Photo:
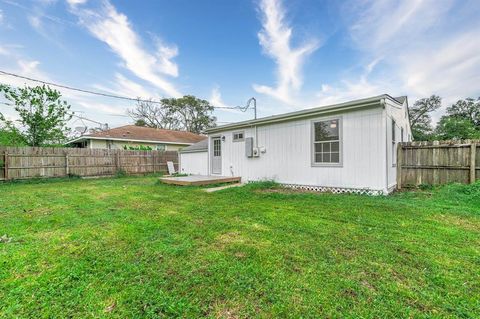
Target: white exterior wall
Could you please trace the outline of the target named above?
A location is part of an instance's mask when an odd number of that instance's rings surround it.
[[[412,140],[412,136],[406,102],[401,106],[391,101],[386,100],[386,122],[387,130],[386,134],[388,143],[387,144],[387,163],[388,171],[387,178],[388,188],[390,191],[394,189],[396,185],[397,175],[396,161],[397,147],[399,142],[402,142],[402,137],[401,133],[402,127],[404,132],[403,141],[408,142]],[[392,119],[395,120],[395,136],[396,142],[395,147],[392,141]]]
[[[203,152],[179,153],[180,167],[179,171],[182,173],[198,175],[208,175],[208,155],[207,150]]]
[[[125,145],[134,147],[145,146],[150,146],[154,150],[156,150],[158,145],[165,145],[165,151],[176,151],[182,148],[189,146],[188,144],[167,144],[159,142],[160,143],[142,142],[136,142],[124,140],[124,141],[113,140],[103,139],[89,139],[87,147],[93,149],[107,149],[108,147],[107,141],[110,141],[110,145],[112,149],[118,149],[123,150]]]
[[[331,187],[379,190],[386,192],[386,120],[385,109],[381,107],[375,107],[334,115],[322,116],[258,126],[258,147],[265,147],[266,153],[262,154],[256,158],[246,158],[245,153],[245,142],[232,142],[232,132],[244,131],[246,137],[254,137],[255,128],[238,129],[210,134],[209,155],[211,150],[211,138],[217,136],[226,136],[222,144],[222,176],[241,176],[243,181],[267,180],[274,180],[280,183]],[[342,136],[341,148],[342,152],[342,166],[312,166],[312,126],[312,120],[319,120],[326,118],[341,118]]]

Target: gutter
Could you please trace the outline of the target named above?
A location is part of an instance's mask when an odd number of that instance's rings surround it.
[[[231,124],[217,127],[206,130],[207,135],[208,134],[220,132],[227,130],[231,130],[241,128],[249,127],[266,124],[282,122],[298,119],[313,117],[319,115],[340,112],[366,107],[373,107],[381,105],[381,100],[375,100],[372,102],[355,104],[347,107],[343,106],[343,105],[330,108],[323,108],[311,110],[306,110],[298,112],[282,115],[275,116],[248,121]]]

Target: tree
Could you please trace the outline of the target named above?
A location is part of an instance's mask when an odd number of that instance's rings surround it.
[[[178,126],[176,118],[171,109],[166,108],[162,99],[159,104],[152,101],[148,101],[138,100],[136,105],[133,110],[128,110],[127,113],[135,122],[135,125],[141,126],[145,126],[155,128],[174,129]]]
[[[147,125],[145,121],[146,120],[140,119],[139,119],[135,121],[134,125],[137,126],[146,127]]]
[[[455,117],[464,119],[471,122],[474,127],[478,130],[480,130],[480,97],[476,99],[471,98],[467,98],[464,100],[460,100],[451,106],[447,108],[447,115],[451,116],[455,116]]]
[[[480,138],[480,97],[476,100],[472,98],[466,98],[468,99],[458,101],[454,104],[447,108],[446,113],[440,120],[435,131],[439,139],[475,139]]]
[[[480,130],[476,129],[474,125],[470,120],[457,116],[442,116],[442,117],[437,126],[436,131],[436,138],[443,140],[468,139],[476,139],[480,138]]]
[[[430,113],[440,108],[441,106],[441,97],[433,95],[428,98],[424,98],[416,101],[413,106],[409,110],[409,115],[411,128],[414,139],[419,140],[427,140],[432,139],[434,130],[431,122],[431,118]]]
[[[197,98],[191,95],[187,95],[180,98],[163,99],[164,106],[168,109],[170,109],[172,114],[174,114],[177,121],[177,125],[182,129],[198,134],[208,128],[216,126],[216,117],[209,115],[213,112],[214,108],[208,101]]]
[[[4,126],[0,126],[0,145],[3,146],[25,146],[27,145],[22,134],[16,129]]]
[[[180,98],[167,98],[161,99],[159,103],[155,103],[152,101],[138,101],[134,109],[127,111],[131,118],[135,121],[136,125],[158,128],[180,130],[184,130],[196,133],[200,133],[208,128],[216,126],[216,117],[211,115],[214,108],[208,101],[200,99],[190,95],[187,95]]]
[[[0,122],[3,122],[4,126],[10,130],[16,132],[20,132],[26,144],[30,146],[40,146],[60,144],[65,141],[66,135],[69,131],[66,124],[72,117],[70,111],[70,105],[65,101],[61,99],[61,93],[45,85],[33,87],[16,88],[6,85],[0,84],[0,90],[9,101],[14,105],[14,109],[18,114],[19,119],[14,121],[9,121],[0,112]]]

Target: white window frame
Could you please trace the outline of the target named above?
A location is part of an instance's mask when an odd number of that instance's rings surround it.
[[[343,116],[332,116],[330,117],[324,117],[311,120],[310,127],[311,125],[311,136],[310,140],[311,154],[311,167],[342,167],[343,165]],[[330,120],[338,120],[339,130],[339,162],[336,163],[318,162],[315,161],[315,123],[326,121]],[[331,141],[336,141],[335,139]]]
[[[235,142],[241,142],[245,140],[245,131],[234,131],[236,132],[232,132],[232,141]],[[241,139],[239,138],[235,139],[235,135],[238,134],[242,134],[242,138]]]

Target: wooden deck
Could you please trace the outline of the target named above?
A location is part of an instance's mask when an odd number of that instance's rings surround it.
[[[233,177],[221,176],[207,175],[209,176],[201,175],[189,175],[191,176],[171,177],[164,177],[160,178],[161,183],[169,184],[185,186],[193,185],[197,186],[202,185],[216,184],[223,183],[237,183],[241,182],[241,177]]]

